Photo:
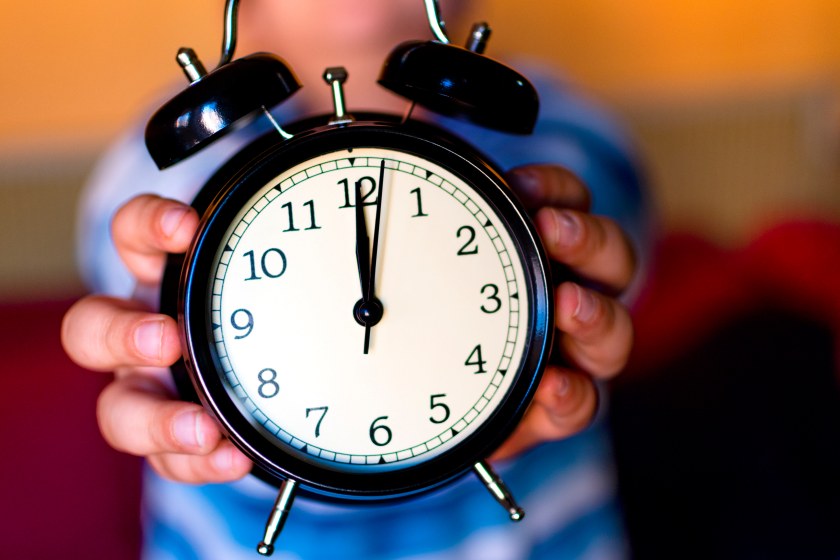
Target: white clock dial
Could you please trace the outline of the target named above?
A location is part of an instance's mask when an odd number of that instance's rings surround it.
[[[357,148],[324,154],[279,174],[247,202],[226,231],[212,266],[209,304],[216,350],[229,391],[246,415],[276,440],[277,445],[310,462],[335,470],[387,470],[407,467],[428,460],[456,446],[490,418],[505,397],[524,358],[529,317],[527,284],[516,248],[500,217],[477,192],[454,174],[428,160],[396,150],[377,148]],[[382,196],[375,292],[385,311],[380,322],[371,328],[369,353],[362,352],[365,329],[354,318],[353,307],[362,297],[356,258],[355,183],[362,189],[368,227],[372,237],[376,197]],[[378,185],[381,161],[385,160],[384,185]]]

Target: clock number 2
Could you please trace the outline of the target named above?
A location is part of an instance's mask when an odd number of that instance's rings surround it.
[[[285,273],[287,266],[287,260],[285,254],[282,250],[275,248],[270,248],[263,253],[259,261],[260,266],[260,270],[265,277],[272,278],[277,278],[281,276]],[[250,266],[250,276],[245,280],[259,280],[264,277],[257,274],[256,258],[253,250],[245,252],[243,256],[249,260]]]
[[[463,225],[457,231],[456,235],[459,240],[462,236],[462,232],[465,232],[466,237],[466,241],[458,251],[456,254],[460,256],[478,254],[478,247],[475,243],[476,233],[474,228],[467,225]]]

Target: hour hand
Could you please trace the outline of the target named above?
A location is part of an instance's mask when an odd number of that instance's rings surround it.
[[[364,209],[364,205],[361,194],[361,181],[355,182],[355,214],[356,236],[356,255],[361,291],[361,296],[363,300],[367,298],[370,291],[370,239],[368,235]]]

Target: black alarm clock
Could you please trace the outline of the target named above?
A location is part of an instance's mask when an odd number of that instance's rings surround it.
[[[296,494],[357,503],[410,497],[443,485],[472,470],[516,521],[524,514],[485,459],[508,437],[530,404],[548,358],[553,332],[553,300],[548,261],[532,223],[494,164],[464,141],[439,128],[404,116],[347,113],[343,96],[344,68],[329,68],[323,74],[334,100],[333,113],[293,123],[276,123],[267,109],[284,101],[301,86],[284,61],[265,52],[234,60],[237,1],[227,0],[223,62],[208,74],[190,49],[182,49],[177,57],[192,84],[153,115],[146,130],[147,149],[161,169],[192,155],[250,117],[271,119],[272,130],[237,153],[207,182],[193,202],[202,222],[187,254],[170,256],[161,291],[162,310],[178,319],[185,348],[184,360],[172,368],[182,397],[200,402],[215,416],[227,437],[254,462],[254,474],[280,488],[258,551],[269,556]],[[435,41],[412,41],[398,46],[385,61],[379,84],[434,112],[465,118],[486,127],[524,135],[533,129],[539,107],[535,90],[521,74],[481,54],[490,29],[477,24],[466,49],[449,44],[434,0],[425,0]]]

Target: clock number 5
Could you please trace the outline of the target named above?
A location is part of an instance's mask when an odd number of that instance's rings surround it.
[[[439,424],[446,422],[450,416],[450,410],[448,406],[442,402],[437,401],[435,400],[448,396],[445,394],[436,394],[430,396],[430,406],[431,410],[440,409],[443,415],[442,418],[437,419],[433,416],[430,416],[429,419],[432,423]]]
[[[388,416],[383,416],[375,419],[372,423],[369,432],[369,436],[373,444],[381,447],[387,445],[392,440],[392,433],[391,429],[383,424],[376,425],[377,423],[388,419]]]

